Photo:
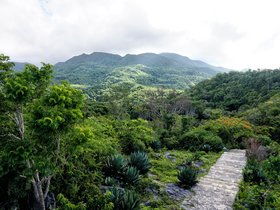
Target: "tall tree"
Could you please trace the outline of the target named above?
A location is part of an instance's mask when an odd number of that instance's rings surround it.
[[[69,126],[82,116],[81,107],[83,97],[79,91],[74,89],[67,83],[59,85],[50,86],[52,75],[52,66],[44,63],[40,69],[33,65],[26,65],[24,70],[17,73],[13,72],[8,74],[11,70],[12,64],[9,64],[7,56],[1,57],[5,58],[0,61],[0,67],[4,66],[1,88],[2,95],[6,101],[10,104],[10,109],[3,113],[10,118],[14,125],[14,130],[8,130],[2,134],[4,141],[0,142],[4,149],[1,155],[1,159],[5,159],[6,165],[6,171],[12,170],[17,171],[17,175],[25,178],[27,184],[32,185],[33,195],[37,203],[37,209],[46,209],[45,200],[48,195],[51,179],[56,173],[59,161],[60,151],[60,135],[67,130]],[[10,157],[12,151],[14,155]]]

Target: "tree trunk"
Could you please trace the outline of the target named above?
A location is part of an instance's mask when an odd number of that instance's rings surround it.
[[[39,173],[40,172],[36,171],[31,181],[33,186],[33,190],[34,196],[38,204],[38,210],[44,210],[46,209],[45,204],[45,199],[48,193],[49,189],[50,181],[51,177],[49,176],[42,179],[40,179]],[[16,109],[14,116],[15,122],[17,126],[19,134],[18,140],[24,141],[24,136],[25,128],[24,124],[23,107],[22,105],[19,105]],[[28,168],[32,168],[32,166],[34,163],[34,161],[26,160]],[[43,190],[43,186],[42,186],[46,181],[46,188],[44,192]]]

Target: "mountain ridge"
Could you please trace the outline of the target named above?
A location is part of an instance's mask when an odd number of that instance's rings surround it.
[[[54,65],[55,77],[55,81],[67,80],[71,82],[69,83],[90,86],[99,86],[106,82],[111,84],[117,81],[125,82],[127,80],[134,77],[135,71],[142,72],[141,75],[147,75],[144,77],[136,80],[136,84],[147,86],[160,87],[179,89],[187,89],[201,81],[212,77],[219,73],[230,71],[229,69],[213,66],[202,61],[198,60],[193,60],[185,56],[174,53],[169,53],[167,52],[158,54],[154,53],[128,54],[121,56],[121,55],[104,52],[94,52],[90,54],[81,54],[73,57],[63,62],[59,62]],[[110,81],[111,77],[115,80]],[[122,77],[123,78],[115,79],[118,77]]]

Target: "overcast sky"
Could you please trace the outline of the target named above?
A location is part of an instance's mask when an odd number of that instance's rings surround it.
[[[89,54],[95,51],[101,51],[124,55],[128,53],[133,54],[148,52],[172,52],[181,54],[194,59],[199,59],[214,65],[221,66],[237,70],[247,68],[280,68],[280,0],[274,0],[0,0],[0,52],[10,56],[13,61],[25,61],[37,64],[42,61],[52,63],[66,60],[73,56],[85,53]]]

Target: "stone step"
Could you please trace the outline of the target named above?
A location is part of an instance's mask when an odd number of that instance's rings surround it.
[[[199,183],[199,185],[212,187],[221,189],[232,190],[238,190],[238,186],[233,184],[234,185],[228,184],[229,185],[222,184],[218,182],[212,182],[201,180]]]
[[[193,196],[188,196],[183,202],[181,206],[182,209],[203,210],[222,209],[227,210],[231,210],[237,193],[239,188],[238,184],[242,178],[242,169],[246,166],[246,161],[245,150],[239,150],[235,149],[226,152],[221,156],[214,166],[212,166],[207,175],[201,178],[198,183],[193,189]]]
[[[203,182],[216,183],[222,185],[227,185],[234,186],[238,187],[238,183],[236,182],[230,182],[217,179],[214,179],[208,176],[206,176],[201,179],[199,180]]]

